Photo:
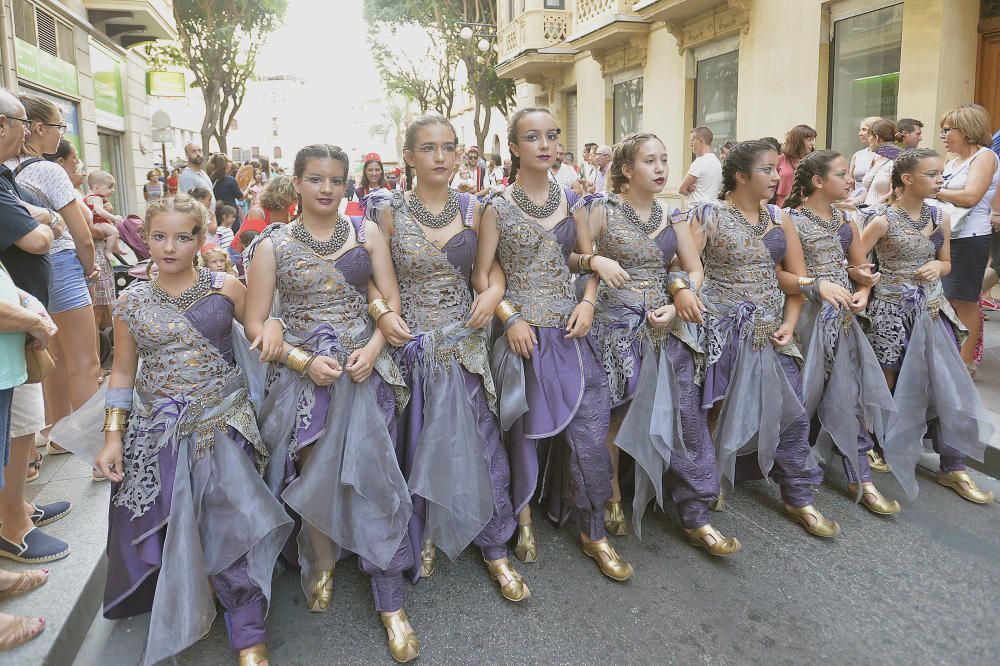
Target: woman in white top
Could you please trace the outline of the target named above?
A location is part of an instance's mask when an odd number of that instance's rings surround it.
[[[506,188],[505,177],[505,172],[502,166],[502,160],[499,154],[492,155],[492,167],[488,175],[487,185],[490,193],[497,193],[502,191]]]
[[[970,209],[963,215],[961,210],[950,209],[952,273],[942,279],[944,291],[962,323],[970,332],[961,349],[962,358],[972,371],[974,351],[980,330],[979,301],[983,278],[990,253],[992,228],[990,222],[991,205],[1000,179],[997,156],[989,147],[992,141],[988,114],[980,107],[970,105],[957,108],[945,114],[940,121],[942,139],[949,154],[954,155],[945,165],[943,176],[945,183],[937,198],[960,209]]]
[[[849,174],[852,190],[860,185],[871,164],[874,155],[870,152],[868,138],[872,125],[881,117],[868,117],[863,120],[859,126],[858,137],[864,147],[853,155],[850,162],[849,170]]]
[[[894,162],[901,150],[894,142],[897,129],[895,123],[888,119],[879,119],[872,124],[868,134],[871,161],[866,173],[862,179],[859,187],[852,198],[854,202],[868,206],[872,206],[886,202],[891,191],[891,174]]]

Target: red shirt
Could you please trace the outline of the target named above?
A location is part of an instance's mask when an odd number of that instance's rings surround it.
[[[178,179],[177,175],[168,177],[166,182],[169,194],[177,194],[178,190]]]

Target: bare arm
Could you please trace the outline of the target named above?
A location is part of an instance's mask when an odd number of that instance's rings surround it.
[[[239,280],[231,275],[227,275],[223,284],[222,293],[234,303],[234,315],[236,320],[243,324],[245,317],[245,311],[247,290]]]
[[[95,247],[89,226],[80,209],[78,202],[75,198],[58,211],[63,218],[72,237],[78,254],[79,260],[83,266],[85,276],[90,276],[94,274],[96,269],[95,262]]]
[[[679,193],[686,196],[687,195],[694,191],[697,177],[689,173],[685,176],[678,189]]]
[[[491,206],[487,206],[482,212],[480,217],[477,256],[471,277],[473,288],[480,293],[484,292],[489,288],[491,271],[496,257],[496,252],[499,240],[499,230],[496,223],[497,218],[495,209]]]
[[[960,190],[941,189],[937,196],[938,199],[966,208],[973,207],[983,199],[990,185],[997,168],[997,157],[990,151],[983,151],[971,162],[965,187]]]

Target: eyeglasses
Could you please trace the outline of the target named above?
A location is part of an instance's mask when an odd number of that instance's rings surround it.
[[[30,130],[30,120],[27,118],[20,118],[12,116],[5,116],[9,119],[19,121],[24,124],[25,128]]]
[[[940,134],[941,137],[943,137],[947,135],[947,134],[955,128],[947,127],[941,127]]]
[[[68,126],[64,124],[41,123],[43,126],[54,127],[58,128],[60,136],[64,136],[67,130]]]

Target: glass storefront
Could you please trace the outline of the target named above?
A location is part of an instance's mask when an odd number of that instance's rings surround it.
[[[698,60],[696,68],[694,115],[692,127],[704,126],[710,128],[714,135],[713,146],[716,150],[727,141],[736,139],[736,118],[738,91],[738,51],[732,51],[715,56]]]
[[[618,143],[627,135],[641,130],[643,121],[643,77],[633,79],[614,84],[613,93],[613,143]]]
[[[896,119],[900,63],[900,52],[902,33],[903,5],[898,4],[889,7],[839,20],[834,22],[831,50],[830,111],[829,127],[830,131],[829,146],[850,156],[861,147],[857,138],[858,127],[864,118],[874,116]]]
[[[101,169],[112,175],[117,183],[111,200],[115,214],[125,216],[135,211],[127,210],[125,190],[129,182],[124,178],[125,170],[122,155],[121,138],[120,134],[98,131],[101,160]]]

